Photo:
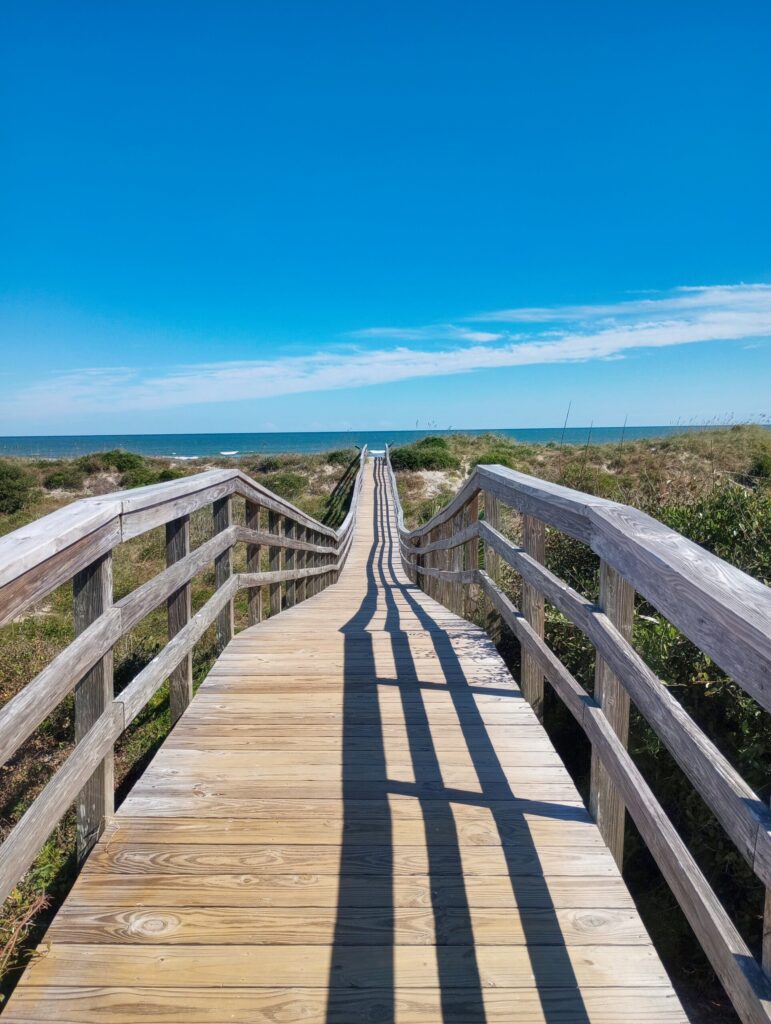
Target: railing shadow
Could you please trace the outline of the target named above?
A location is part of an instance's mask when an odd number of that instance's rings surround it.
[[[440,1019],[448,1024],[486,1020],[483,973],[480,967],[453,803],[468,803],[487,808],[501,841],[513,898],[508,906],[519,911],[534,981],[539,994],[560,988],[558,1004],[541,996],[543,1019],[548,1022],[569,1015],[572,1022],[583,1024],[589,1021],[525,813],[570,819],[586,813],[573,807],[515,799],[476,704],[473,690],[447,632],[438,629],[414,596],[415,587],[399,578],[394,566],[394,539],[382,463],[375,462],[374,539],[366,565],[367,589],[359,609],[344,627],[343,777],[344,819],[337,912],[326,1024],[340,1024],[351,1019],[352,989],[368,989],[362,1019],[388,1024],[397,1020],[396,981],[397,902],[395,888],[394,832],[388,796],[411,796],[417,801],[422,816],[430,891],[424,897],[433,914],[436,946],[413,946],[416,956],[435,955]],[[479,792],[445,787],[424,693],[439,688],[449,694],[479,785]],[[378,691],[384,685],[397,688],[415,782],[389,780],[384,729]],[[430,637],[444,675],[444,683],[422,683],[399,612],[402,603]],[[367,627],[383,612],[397,679],[379,679],[372,636]],[[362,761],[360,754],[363,732],[368,738],[366,780],[361,779]],[[377,846],[363,856],[362,835],[377,834]],[[362,928],[364,905],[371,926]]]

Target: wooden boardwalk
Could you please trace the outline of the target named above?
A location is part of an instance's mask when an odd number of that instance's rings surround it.
[[[553,747],[484,632],[451,613],[407,581],[399,562],[395,520],[379,462],[367,467],[351,552],[338,584],[238,636],[230,643],[183,716],[102,836],[5,1010],[4,1020],[66,1024],[221,1024],[428,1024],[642,1022],[665,1024],[686,1019],[612,858]]]

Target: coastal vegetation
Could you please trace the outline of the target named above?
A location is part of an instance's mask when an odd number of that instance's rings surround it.
[[[664,438],[594,446],[522,445],[500,436],[435,438],[425,448],[444,448],[455,469],[413,468],[421,459],[419,446],[394,450],[397,479],[408,527],[426,522],[450,499],[474,464],[498,464],[594,494],[636,506],[765,583],[771,586],[771,432],[756,425],[683,433]],[[645,601],[638,597],[633,640],[636,648],[690,714],[765,801],[769,798],[768,760],[771,749],[771,722],[760,706]],[[633,712],[630,730],[630,752],[752,949],[758,951],[762,932],[764,889],[644,718]],[[735,1020],[697,941],[632,823],[627,820],[624,874],[656,946],[696,1018]],[[557,531],[547,530],[546,565],[578,591],[595,600],[599,592],[599,561],[588,547]],[[545,726],[585,799],[588,795],[590,748],[581,729],[547,686]],[[547,604],[546,641],[590,693],[594,685],[594,651],[588,640],[565,618]],[[498,627],[499,648],[517,677],[520,649],[512,636]],[[499,580],[518,605],[521,581],[504,565]],[[502,531],[515,540],[519,539],[519,517],[505,509]],[[480,624],[489,625],[487,609],[480,605],[476,613]]]
[[[443,506],[475,465],[494,463],[639,507],[764,582],[771,585],[771,432],[761,427],[738,426],[602,445],[521,444],[496,434],[431,436],[392,452],[408,526],[423,523]],[[767,770],[771,730],[761,708],[652,608],[638,598],[634,642],[640,653],[761,797],[769,797]],[[0,459],[0,536],[76,499],[159,482],[233,463],[225,458],[190,462],[147,457],[118,450],[64,460]],[[750,945],[758,945],[764,891],[661,743],[639,715],[632,714],[630,751]],[[624,874],[655,943],[690,1006],[711,1019],[733,1019],[689,928],[632,824],[627,825]],[[74,877],[74,828],[71,814],[57,827],[32,868],[7,901],[0,918],[0,992],[8,992]],[[344,518],[353,478],[354,449],[343,449],[320,455],[270,455],[245,457],[237,463],[247,474],[332,527]],[[36,608],[0,630],[0,702],[4,703],[72,640],[72,585],[58,589]],[[73,704],[70,696],[19,751],[0,776],[0,824],[5,835],[73,748]],[[169,729],[168,694],[163,687],[116,746],[117,801],[121,801]],[[162,528],[126,542],[114,554],[114,590],[117,599],[155,575],[166,563]],[[115,649],[115,688],[119,692],[167,641],[165,609],[148,615]],[[598,594],[598,561],[586,547],[555,531],[547,532],[547,563],[557,574],[590,598]],[[589,747],[558,699],[547,699],[545,727],[584,795],[588,789]],[[552,648],[589,691],[593,689],[594,661],[592,646],[561,616],[547,605],[546,637]],[[195,686],[203,680],[216,654],[211,630],[193,653]],[[193,608],[198,609],[214,591],[214,571],[193,580]],[[211,536],[211,516],[203,511],[192,516],[191,539],[195,547]],[[500,630],[499,646],[516,677],[520,652],[513,638]],[[501,581],[517,603],[519,579],[504,567]],[[516,540],[520,524],[513,513],[501,523],[503,531]],[[245,597],[236,602],[237,622],[246,624]],[[487,626],[489,612],[480,604],[477,618]]]

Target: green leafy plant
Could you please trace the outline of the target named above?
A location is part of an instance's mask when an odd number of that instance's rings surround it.
[[[459,461],[451,452],[446,439],[442,437],[430,435],[412,444],[394,449],[391,455],[391,460],[393,468],[398,471],[405,470],[430,470],[457,469],[460,465]]]
[[[355,448],[348,448],[330,451],[326,455],[327,464],[339,466],[347,466],[357,454]]]
[[[19,511],[27,506],[32,500],[36,487],[36,481],[34,476],[22,467],[9,460],[0,460],[0,513],[9,515]]]
[[[57,489],[75,491],[81,490],[85,482],[85,474],[77,464],[71,463],[63,463],[44,476],[44,486],[48,491]]]

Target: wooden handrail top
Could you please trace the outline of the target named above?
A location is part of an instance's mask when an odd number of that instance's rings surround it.
[[[274,545],[299,550],[335,553],[349,534],[353,520],[353,508],[360,485],[360,473],[355,486],[351,509],[339,529],[335,530],[306,514],[290,502],[273,493],[237,469],[217,469],[162,483],[78,500],[0,538],[0,627],[71,578],[74,574],[123,542],[225,498],[238,495],[311,531],[320,539],[327,538],[327,544],[294,541],[290,538],[273,540]],[[238,540],[250,541],[241,527]],[[359,456],[360,465],[366,455],[366,447]],[[272,543],[266,538],[252,543]]]
[[[767,710],[771,710],[771,588],[636,508],[558,485],[496,465],[479,465],[450,502],[421,527],[403,533],[404,539],[414,543],[450,520],[479,492],[489,493],[513,509],[535,518],[584,543],[632,584],[634,588],[759,702]]]
[[[337,542],[338,532],[309,516],[291,503],[271,492],[239,470],[207,471],[180,479],[78,500],[0,538],[0,586],[4,585],[115,520],[119,521],[120,531],[118,543],[178,517],[183,511],[172,506],[181,500],[192,499],[190,511],[211,503],[214,499],[209,492],[214,488],[220,489],[219,497],[235,494],[248,498],[271,510],[276,511]],[[137,516],[153,512],[157,513],[140,529],[136,528]]]

